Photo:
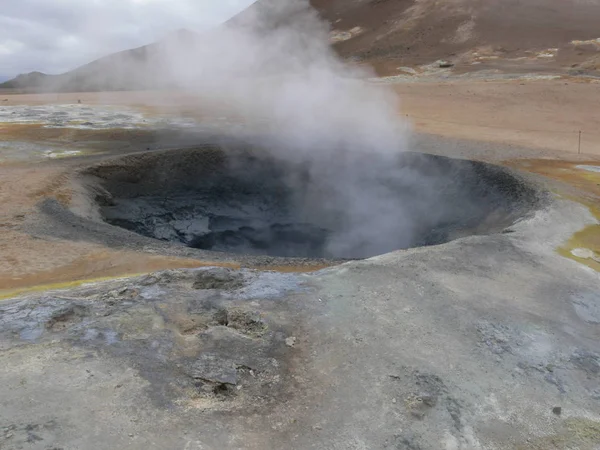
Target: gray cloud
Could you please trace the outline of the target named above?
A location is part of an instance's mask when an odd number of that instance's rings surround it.
[[[251,4],[252,0],[54,0],[4,0],[0,9],[0,78],[38,70],[48,73],[62,73],[104,55],[153,42],[178,29],[185,28],[199,31],[216,26]]]

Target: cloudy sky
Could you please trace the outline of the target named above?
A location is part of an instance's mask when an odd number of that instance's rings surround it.
[[[157,40],[171,32],[183,28],[200,31],[216,26],[251,4],[254,0],[0,0],[0,80],[14,77],[18,74],[36,71],[55,74],[67,71],[107,54],[143,45]]]

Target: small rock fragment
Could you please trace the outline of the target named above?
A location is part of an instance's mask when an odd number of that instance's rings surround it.
[[[553,414],[560,416],[562,412],[562,408],[558,406],[552,409]]]
[[[573,363],[576,367],[589,373],[589,374],[596,375],[600,374],[600,357],[598,354],[584,350],[579,350],[574,352],[570,359],[571,363]]]
[[[422,420],[425,416],[425,412],[422,410],[416,409],[418,410],[411,410],[410,413],[413,417],[419,420]]]
[[[290,347],[294,347],[297,339],[295,339],[297,338],[292,336],[285,339],[285,344]]]
[[[231,308],[227,313],[227,326],[247,334],[258,336],[262,335],[267,330],[267,326],[258,311],[245,311],[241,309]]]
[[[563,384],[560,379],[559,379],[551,373],[548,373],[544,378],[545,381],[556,386],[561,393],[566,393],[566,391]]]
[[[586,259],[593,258],[594,254],[595,253],[591,250],[586,248],[576,248],[572,250],[571,249],[571,254],[576,257],[583,259]]]
[[[237,385],[237,370],[235,362],[214,354],[205,353],[200,355],[197,361],[193,364],[189,373],[193,378],[208,381],[214,383],[219,383],[233,385]]]
[[[411,432],[407,432],[406,434],[400,435],[395,436],[394,443],[396,448],[400,450],[422,450],[422,448],[418,441],[420,439],[416,435]]]
[[[423,393],[419,395],[419,396],[424,405],[431,407],[434,407],[437,403],[437,396],[427,393]]]
[[[197,274],[192,287],[195,289],[213,289],[234,290],[239,289],[244,286],[244,278],[242,274],[234,271],[235,270],[224,268],[210,268],[212,269],[202,270]]]
[[[438,61],[437,61],[439,69],[440,68],[449,68],[454,66],[454,64],[446,60],[440,60]]]

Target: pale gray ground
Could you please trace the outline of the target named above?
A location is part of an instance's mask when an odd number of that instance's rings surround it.
[[[145,128],[149,127],[158,128],[167,126],[172,127],[197,127],[198,123],[195,120],[162,116],[150,116],[133,108],[121,106],[107,106],[76,104],[15,105],[5,105],[0,106],[0,123],[9,124],[42,124],[46,127],[55,128],[107,129],[113,129],[118,128],[122,129]]]
[[[395,252],[367,260],[348,263],[309,275],[266,273],[220,269],[166,272],[132,279],[92,284],[69,291],[44,293],[2,303],[0,310],[2,362],[0,369],[0,447],[4,449],[268,449],[425,449],[600,448],[600,373],[598,273],[556,254],[555,247],[585,225],[596,222],[585,207],[565,200],[557,200],[511,228],[509,233],[465,238],[438,246]]]
[[[286,274],[217,268],[171,271],[134,278],[89,284],[79,288],[35,294],[0,302],[0,449],[312,449],[599,449],[600,445],[600,303],[598,272],[559,255],[555,250],[575,232],[597,221],[583,205],[554,197],[502,233],[458,239],[442,245],[394,252],[366,260],[346,263],[311,274]],[[166,254],[199,256],[198,250],[162,242],[76,216],[55,202],[45,201],[37,216],[28,218],[29,230],[36,238],[85,240]],[[518,156],[521,149],[418,135],[413,148],[432,153],[487,160],[493,155]],[[234,259],[259,266],[263,256]],[[91,157],[73,165],[73,171],[103,157]],[[235,261],[227,254],[220,261]]]

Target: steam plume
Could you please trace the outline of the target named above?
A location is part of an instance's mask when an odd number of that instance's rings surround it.
[[[306,0],[282,0],[258,3],[205,41],[193,43],[192,58],[188,49],[168,48],[170,76],[178,86],[194,94],[200,103],[227,105],[248,123],[257,125],[257,117],[264,136],[269,136],[266,148],[273,156],[307,172],[309,182],[300,189],[298,178],[290,174],[289,184],[299,192],[296,200],[298,217],[334,231],[327,245],[332,254],[343,256],[347,253],[369,255],[390,249],[390,240],[399,248],[411,245],[414,224],[406,205],[399,204],[397,190],[398,182],[411,176],[397,164],[398,155],[407,147],[407,126],[399,120],[397,96],[381,86],[369,85],[364,79],[372,75],[367,69],[350,66],[341,61],[329,46],[329,29]],[[420,195],[427,195],[425,185]]]
[[[193,58],[176,48],[168,48],[170,75],[180,87],[195,94],[201,102],[228,105],[248,123],[256,123],[258,117],[269,142],[265,151],[307,172],[309,184],[297,189],[297,214],[302,218],[334,231],[327,245],[332,254],[343,256],[347,253],[370,255],[390,249],[390,239],[400,248],[410,245],[415,224],[405,206],[399,204],[396,189],[400,180],[411,175],[399,168],[397,157],[407,146],[407,127],[399,120],[397,96],[381,86],[369,85],[364,79],[372,75],[367,69],[349,66],[339,59],[329,45],[329,27],[318,16],[307,0],[282,0],[257,3],[233,22],[217,31],[210,40],[194,43]],[[290,174],[289,183],[294,188],[299,179]]]

